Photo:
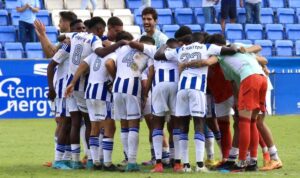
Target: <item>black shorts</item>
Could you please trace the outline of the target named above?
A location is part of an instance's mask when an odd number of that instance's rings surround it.
[[[230,20],[231,19],[236,19],[237,7],[236,0],[222,0],[221,3],[221,18],[223,19],[227,19],[229,15]]]

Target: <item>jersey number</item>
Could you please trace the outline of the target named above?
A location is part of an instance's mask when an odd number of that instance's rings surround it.
[[[101,63],[101,59],[99,58],[97,58],[94,63],[93,68],[94,71],[98,71],[100,69]]]
[[[83,52],[83,46],[79,44],[78,43],[75,47],[74,52],[72,58],[72,60],[73,64],[78,65],[80,64],[82,52]]]
[[[201,53],[199,52],[194,52],[192,53],[185,53],[181,54],[180,58],[180,62],[188,62],[194,60],[200,60],[201,58]]]

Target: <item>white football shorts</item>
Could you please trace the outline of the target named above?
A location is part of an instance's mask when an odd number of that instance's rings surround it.
[[[115,120],[126,119],[124,120],[129,120],[140,119],[141,117],[141,99],[138,97],[133,95],[121,93],[114,93],[113,96],[114,118]]]

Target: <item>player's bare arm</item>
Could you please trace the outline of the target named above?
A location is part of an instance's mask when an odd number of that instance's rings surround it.
[[[54,101],[55,97],[56,99],[56,94],[55,89],[53,84],[53,80],[55,72],[55,67],[59,64],[53,60],[52,59],[47,68],[47,72],[48,86],[49,87],[48,98],[52,101]]]
[[[142,52],[144,51],[144,44],[137,41],[130,41],[129,44],[130,47],[134,49],[136,49]]]
[[[105,64],[105,66],[109,74],[113,79],[114,80],[116,76],[116,73],[117,69],[115,63],[113,59],[108,59]]]
[[[234,45],[232,45],[228,47],[227,46],[223,46],[221,49],[220,55],[233,55],[237,53],[238,52],[243,52],[239,50],[241,49],[239,49]]]
[[[153,65],[149,67],[148,70],[148,78],[146,87],[145,92],[143,95],[144,96],[145,94],[148,98],[148,94],[151,88],[154,76],[155,74],[154,67]]]
[[[259,64],[263,66],[263,67],[268,64],[268,60],[264,57],[259,55],[256,55],[256,59],[259,63]]]
[[[36,33],[41,43],[43,51],[46,57],[49,58],[53,57],[59,48],[52,44],[46,34],[46,30],[44,25],[41,21],[37,20],[35,20],[34,25]]]
[[[116,43],[112,45],[106,47],[98,48],[94,51],[98,56],[103,57],[104,57],[109,54],[113,52],[118,48],[124,45],[127,45],[129,42],[125,40],[121,40]]]
[[[206,60],[195,60],[185,63],[180,63],[179,66],[180,70],[183,70],[185,68],[189,68],[191,67],[198,68],[206,66],[210,66],[217,63],[218,61],[217,57],[216,56],[212,56],[210,57]]]
[[[244,49],[247,50],[244,52],[249,53],[257,53],[261,51],[262,49],[263,48],[259,45],[254,45],[252,46]]]
[[[82,61],[84,62],[81,62],[71,82],[67,87],[65,92],[65,96],[68,97],[71,95],[74,90],[74,87],[76,83],[82,74],[86,72],[89,68],[89,66],[86,62]]]
[[[154,59],[157,60],[167,60],[165,53],[165,49],[166,50],[168,46],[166,44],[164,45],[163,45],[159,48],[154,56]]]

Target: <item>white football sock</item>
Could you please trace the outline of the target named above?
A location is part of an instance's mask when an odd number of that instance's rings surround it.
[[[205,134],[205,148],[207,155],[207,159],[209,160],[213,160],[214,158],[214,136],[213,132],[209,131],[208,130]],[[201,136],[198,137],[202,139],[202,136],[204,134],[199,133],[199,132],[197,133],[201,134]],[[195,136],[196,138],[196,133]]]
[[[129,129],[127,128],[121,128],[121,141],[123,145],[123,152],[125,156],[125,159],[128,160],[128,139]]]
[[[99,137],[95,136],[91,136],[89,139],[90,150],[92,159],[94,164],[98,164],[100,163],[99,154]]]
[[[65,150],[65,145],[63,145],[57,144],[55,154],[55,161],[61,161],[63,157]]]
[[[128,141],[128,162],[131,163],[136,163],[136,158],[138,149],[139,137],[139,128],[129,128]]]
[[[70,161],[71,159],[71,154],[72,156],[71,151],[71,145],[65,145],[65,152],[63,157],[63,161],[64,160]]]
[[[189,157],[188,142],[188,134],[181,133],[180,136],[180,141],[179,141],[181,153],[182,158],[182,162],[185,164],[189,163]]]
[[[269,153],[272,160],[277,160],[275,161],[279,160],[279,157],[277,151],[277,149],[274,144],[273,146],[269,148]]]
[[[72,161],[79,162],[80,160],[80,144],[71,144],[72,156]]]
[[[108,166],[112,163],[112,159],[111,156],[112,158],[113,145],[114,143],[112,138],[103,138],[102,145],[103,143],[102,149],[103,147],[103,151],[104,159],[103,160],[105,165]]]
[[[163,130],[159,129],[154,129],[152,135],[152,140],[155,153],[155,158],[156,160],[160,159],[161,161],[162,157],[162,150],[163,144],[162,146],[163,138]]]
[[[173,129],[173,134],[174,150],[174,159],[176,160],[180,160],[181,158],[180,143],[180,133],[181,133],[180,129]]]
[[[205,138],[204,134],[203,134],[199,132],[195,132],[194,138],[195,146],[196,156],[196,160],[197,164],[199,162],[203,162],[204,158],[205,144],[206,141]]]

